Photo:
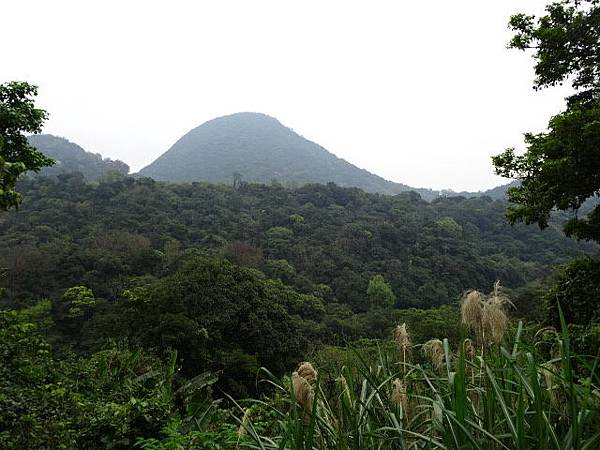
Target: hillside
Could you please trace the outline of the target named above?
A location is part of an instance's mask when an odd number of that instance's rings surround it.
[[[55,176],[59,174],[78,172],[82,174],[87,179],[93,181],[101,178],[111,172],[125,174],[129,174],[129,166],[120,160],[112,160],[108,158],[104,158],[99,154],[92,153],[85,150],[77,144],[71,142],[64,138],[46,134],[34,135],[28,137],[29,143],[43,153],[55,160],[55,164],[50,167],[43,168],[39,174],[43,176]]]
[[[203,181],[207,182],[232,184],[235,174],[239,174],[243,181],[269,184],[275,181],[287,185],[297,185],[332,182],[344,187],[358,187],[366,191],[393,194],[410,190],[418,192],[422,197],[429,200],[438,196],[436,191],[415,188],[386,180],[337,157],[319,145],[306,139],[283,125],[276,119],[260,113],[238,113],[209,121],[190,131],[176,142],[169,150],[148,166],[140,170],[139,174],[161,181],[182,182]]]
[[[329,300],[347,305],[356,311],[365,311],[365,291],[370,278],[379,272],[389,281],[396,295],[398,307],[428,307],[449,303],[468,288],[486,288],[499,278],[507,287],[518,288],[548,273],[549,267],[586,251],[597,252],[597,247],[568,239],[552,227],[544,231],[520,224],[510,227],[503,216],[506,202],[480,198],[443,198],[427,203],[412,193],[384,196],[332,185],[312,185],[294,189],[253,184],[243,185],[236,190],[229,186],[202,184],[164,184],[148,179],[131,178],[91,185],[76,177],[25,180],[21,186],[25,199],[19,212],[0,216],[0,267],[10,268],[2,281],[10,299],[52,297],[73,284],[84,283],[107,297],[115,296],[125,276],[153,273],[155,251],[163,251],[175,242],[180,249],[200,248],[226,254],[240,264],[260,267],[271,276],[282,279],[304,292],[323,291]]]
[[[430,201],[440,197],[470,197],[489,196],[493,199],[503,199],[508,185],[503,185],[486,191],[470,192],[439,191],[425,188],[415,188],[386,180],[337,157],[320,146],[305,139],[269,116],[256,113],[239,113],[210,121],[191,131],[184,136],[167,152],[137,174],[161,181],[181,182],[202,181],[216,183],[232,184],[236,173],[241,181],[271,184],[275,181],[287,186],[333,182],[342,187],[358,187],[368,192],[390,194],[411,191],[419,193],[424,200]],[[43,168],[39,174],[46,176],[78,172],[90,181],[95,181],[110,173],[129,174],[129,165],[119,160],[112,160],[96,153],[88,152],[80,146],[64,138],[47,134],[33,135],[28,138],[31,145],[56,161],[55,166]]]
[[[519,181],[513,181],[506,184],[500,185],[490,189],[483,191],[472,192],[466,191],[457,192],[450,190],[443,190],[439,191],[439,195],[445,197],[464,197],[469,198],[476,197],[487,196],[495,200],[502,200],[506,198],[507,190],[511,187],[515,187],[519,185]]]

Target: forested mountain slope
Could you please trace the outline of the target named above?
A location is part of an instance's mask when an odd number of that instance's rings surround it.
[[[341,186],[358,187],[366,191],[393,194],[410,190],[418,191],[424,198],[431,199],[438,195],[437,191],[415,188],[386,180],[337,157],[319,145],[304,138],[272,117],[258,113],[237,113],[211,120],[190,131],[176,142],[169,150],[152,163],[140,171],[139,175],[151,177],[158,181],[185,182],[199,181],[232,184],[235,175],[248,182],[270,183],[274,181],[288,185],[334,182]]]
[[[323,183],[334,182],[341,186],[358,187],[368,192],[391,194],[409,191],[417,192],[426,200],[433,200],[441,196],[460,196],[471,197],[487,195],[495,199],[503,198],[509,185],[503,185],[486,191],[470,192],[439,191],[425,188],[415,188],[402,184],[389,181],[340,159],[315,143],[309,141],[279,123],[276,119],[257,113],[240,113],[210,121],[186,134],[167,152],[138,173],[162,181],[187,182],[202,181],[232,185],[236,181],[253,181],[268,184],[275,182],[288,186],[295,186],[311,183]],[[90,152],[64,138],[46,134],[28,136],[29,143],[47,156],[55,160],[55,164],[40,171],[41,175],[53,176],[68,173],[82,173],[87,180],[94,181],[111,174],[129,174],[129,166],[121,161],[103,157],[99,154]]]
[[[543,231],[522,225],[508,226],[504,216],[505,203],[487,198],[444,198],[428,203],[412,192],[391,196],[366,193],[358,189],[326,185],[309,185],[294,189],[244,183],[236,189],[224,185],[192,184],[170,184],[128,177],[92,186],[78,175],[62,175],[58,178],[38,178],[20,183],[25,199],[20,211],[0,214],[0,265],[7,270],[0,282],[5,289],[3,302],[12,304],[57,295],[70,286],[84,283],[105,298],[113,297],[128,284],[130,276],[156,276],[161,274],[161,258],[195,247],[223,254],[237,264],[256,267],[306,293],[316,293],[328,302],[347,304],[356,312],[367,310],[366,291],[369,280],[376,274],[382,274],[390,284],[397,298],[396,307],[426,307],[448,303],[469,288],[487,289],[498,278],[508,287],[518,287],[548,272],[548,266],[557,264],[585,251],[596,252],[598,248],[568,239],[552,227]]]
[[[112,160],[108,158],[104,158],[99,154],[92,153],[85,150],[77,144],[71,142],[64,138],[46,134],[28,136],[28,140],[31,145],[47,156],[56,161],[53,166],[43,168],[40,172],[41,175],[52,176],[60,174],[78,172],[84,175],[88,179],[92,181],[97,180],[110,173],[129,174],[129,166],[120,160]]]

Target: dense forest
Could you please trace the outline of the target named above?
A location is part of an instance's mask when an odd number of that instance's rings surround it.
[[[347,345],[365,338],[385,339],[399,320],[414,326],[413,336],[423,342],[441,334],[458,339],[457,301],[468,288],[488,289],[500,278],[513,295],[514,315],[529,319],[543,318],[540,281],[551,276],[553,266],[585,252],[598,253],[598,246],[567,239],[556,226],[543,231],[523,225],[511,227],[503,218],[506,202],[485,197],[454,197],[425,202],[415,192],[389,196],[328,184],[291,188],[243,183],[233,186],[196,183],[172,184],[124,176],[91,182],[78,173],[34,177],[18,184],[25,199],[19,210],[0,215],[0,267],[5,268],[0,282],[2,306],[16,308],[27,306],[45,314],[49,339],[58,355],[93,354],[119,342],[168,358],[176,350],[181,375],[189,379],[207,371],[218,375],[215,387],[237,398],[257,393],[256,374],[261,366],[280,376],[307,354],[322,351],[323,345]]]
[[[20,184],[25,200],[19,211],[3,215],[0,220],[0,260],[7,271],[2,281],[5,288],[4,302],[13,305],[26,299],[53,298],[72,285],[85,284],[103,298],[114,299],[131,276],[161,276],[165,255],[184,253],[196,248],[217,253],[236,264],[256,268],[306,294],[316,293],[329,303],[340,303],[355,312],[366,312],[369,308],[366,292],[371,277],[380,274],[389,283],[396,298],[393,306],[398,308],[439,306],[454,301],[467,288],[487,288],[498,278],[509,288],[522,287],[549,274],[550,267],[585,252],[596,253],[597,246],[565,238],[557,228],[542,230],[522,225],[511,227],[503,218],[506,203],[485,198],[442,198],[429,204],[412,193],[389,196],[366,193],[360,190],[329,185],[311,185],[295,189],[244,183],[236,188],[209,184],[166,184],[147,179],[122,178],[90,185],[81,175],[72,174],[51,178],[36,178]]]
[[[515,181],[490,191],[460,195],[393,184],[339,159],[267,116],[247,112],[217,119],[192,130],[152,165],[132,176],[126,164],[89,153],[65,139],[40,134],[48,113],[34,104],[38,87],[22,81],[0,83],[0,449],[96,449],[201,450],[205,449],[318,450],[499,449],[600,450],[600,51],[600,4],[597,0],[565,1],[549,4],[541,18],[518,13],[510,18],[511,48],[534,51],[536,90],[572,80],[573,93],[543,133],[526,133],[524,153],[510,148],[492,158],[495,173]]]

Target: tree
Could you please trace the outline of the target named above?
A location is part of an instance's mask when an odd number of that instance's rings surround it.
[[[566,110],[550,119],[547,133],[529,134],[524,135],[527,149],[524,155],[516,155],[512,148],[493,158],[497,175],[519,179],[521,186],[508,189],[508,199],[514,204],[507,209],[507,216],[511,223],[522,221],[528,224],[536,223],[542,228],[547,227],[550,214],[554,209],[577,211],[589,198],[600,196],[600,2],[596,0],[568,0],[553,3],[546,8],[547,14],[537,19],[533,16],[518,14],[511,17],[510,26],[516,33],[508,46],[521,50],[535,49],[535,89],[561,84],[569,78],[576,92],[568,98]],[[596,205],[585,218],[575,216],[563,225],[566,235],[582,239],[600,241],[600,205]]]
[[[570,324],[588,325],[600,323],[600,309],[597,302],[600,297],[600,260],[584,256],[573,260],[559,269],[557,278],[552,287],[545,295],[547,321],[559,330],[561,325],[558,307],[559,303],[566,321]]]
[[[52,302],[52,312],[57,328],[61,334],[79,345],[79,339],[81,335],[81,331],[86,322],[90,320],[96,310],[97,302],[92,290],[85,286],[74,286],[65,290],[61,298]]]
[[[324,306],[321,300],[313,296],[299,293],[279,281],[269,280],[260,271],[234,265],[221,258],[196,255],[188,258],[174,274],[148,284],[141,289],[126,291],[120,301],[108,306],[116,316],[113,323],[101,323],[102,317],[95,316],[96,323],[89,329],[91,333],[101,333],[92,340],[99,342],[114,335],[116,329],[120,330],[127,339],[144,347],[166,352],[176,350],[182,363],[182,374],[191,377],[207,369],[220,373],[219,387],[231,394],[244,395],[255,386],[256,372],[263,365],[276,374],[281,374],[294,365],[305,351],[310,349],[311,342],[317,342],[318,322],[324,313]],[[99,313],[106,314],[107,308]]]
[[[97,304],[92,290],[84,286],[75,286],[67,289],[62,296],[62,301],[68,305],[68,317],[72,318],[84,316],[82,315]]]
[[[375,308],[379,308],[390,307],[394,305],[396,298],[391,288],[382,275],[377,274],[369,282],[367,293],[370,307]]]
[[[11,82],[0,84],[0,210],[6,210],[12,207],[18,207],[23,198],[15,189],[17,180],[19,176],[29,170],[38,171],[43,167],[51,165],[55,162],[29,145],[25,133],[37,133],[41,132],[43,122],[47,117],[46,111],[34,107],[34,98],[37,94],[37,87],[24,82]]]

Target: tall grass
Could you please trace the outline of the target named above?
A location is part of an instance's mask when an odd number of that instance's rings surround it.
[[[307,415],[306,404],[296,398],[294,383],[277,381],[265,370],[266,380],[276,388],[273,399],[254,402],[271,409],[277,418],[277,426],[268,434],[258,433],[251,420],[239,421],[245,437],[242,446],[258,449],[496,449],[586,449],[600,449],[600,381],[597,371],[597,357],[573,355],[568,331],[564,322],[562,333],[555,335],[556,354],[549,358],[534,345],[522,342],[523,326],[520,322],[498,345],[496,335],[477,352],[470,339],[454,345],[454,353],[447,339],[435,344],[434,363],[412,363],[407,360],[408,347],[395,352],[381,350],[376,364],[367,364],[357,351],[358,367],[345,367],[339,375],[335,388],[324,391],[318,377],[312,385],[311,411]]]

